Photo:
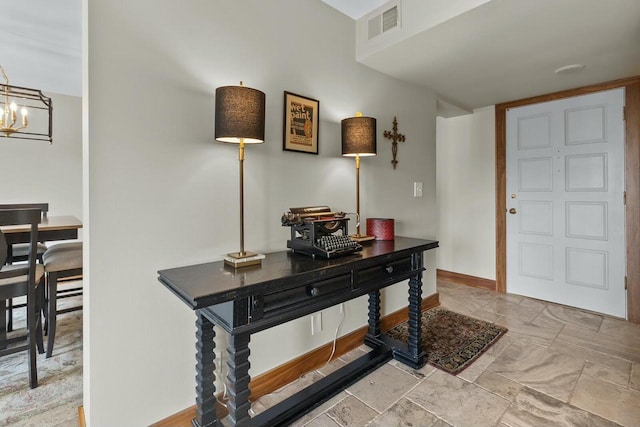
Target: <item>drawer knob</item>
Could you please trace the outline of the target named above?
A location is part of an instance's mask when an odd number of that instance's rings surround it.
[[[311,288],[310,293],[312,297],[318,296],[319,294],[320,293],[318,288]]]
[[[390,274],[393,273],[394,269],[393,266],[388,266],[386,267],[385,268],[386,272]]]

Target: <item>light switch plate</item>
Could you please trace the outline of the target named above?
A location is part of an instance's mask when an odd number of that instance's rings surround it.
[[[414,182],[414,197],[423,197],[423,183],[421,182]]]

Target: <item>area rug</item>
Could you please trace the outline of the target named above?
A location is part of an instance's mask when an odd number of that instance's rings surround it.
[[[460,373],[469,366],[504,334],[507,329],[488,322],[473,318],[441,308],[436,308],[424,312],[422,316],[422,344],[428,358],[428,363],[453,375]],[[408,331],[408,323],[404,322],[386,333],[390,337],[407,343]]]

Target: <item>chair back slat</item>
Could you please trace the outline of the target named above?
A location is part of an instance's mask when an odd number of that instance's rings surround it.
[[[7,205],[0,205],[0,226],[16,225],[35,224],[37,229],[37,224],[41,223],[41,213],[40,209],[34,208],[6,208]]]
[[[11,209],[9,210],[18,209],[40,209],[43,218],[47,218],[49,207],[49,203],[22,203],[20,204],[0,204],[0,209]]]

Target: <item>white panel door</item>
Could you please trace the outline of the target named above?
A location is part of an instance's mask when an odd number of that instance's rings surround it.
[[[507,292],[518,294],[626,318],[626,294],[624,282],[626,264],[624,224],[624,124],[623,120],[624,88],[511,109],[507,113]]]

